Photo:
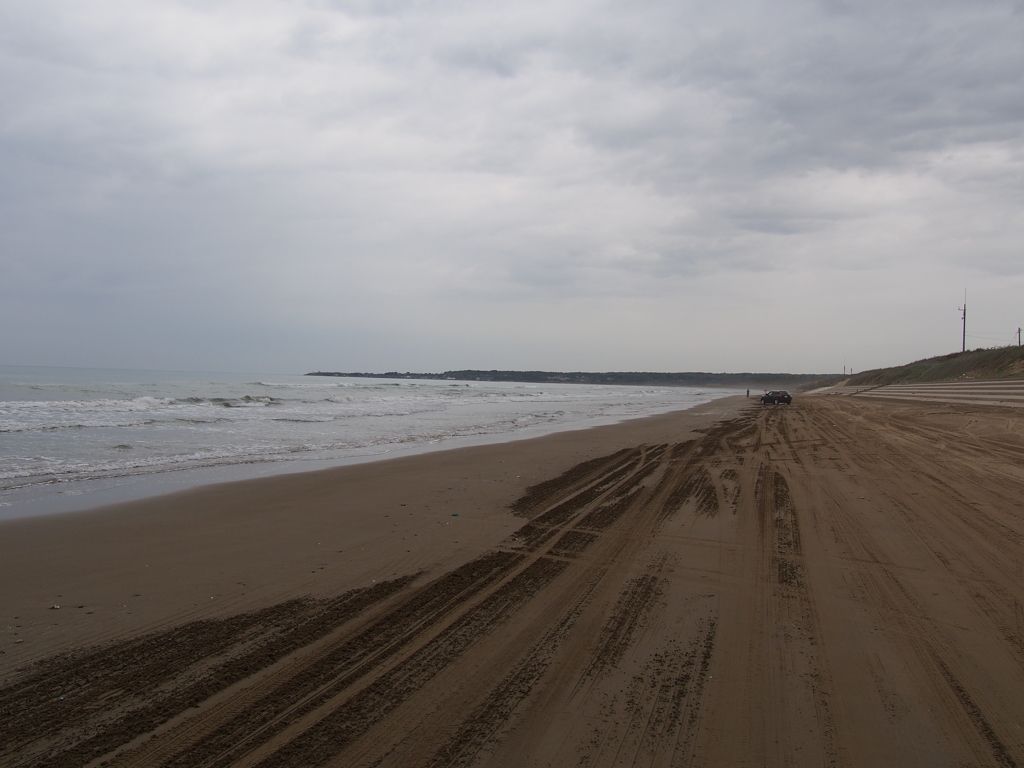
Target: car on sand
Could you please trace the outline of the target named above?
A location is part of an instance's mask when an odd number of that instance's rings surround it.
[[[776,405],[784,403],[788,405],[792,403],[792,396],[786,391],[779,390],[777,391],[767,391],[761,398],[761,404],[764,405],[771,404]]]

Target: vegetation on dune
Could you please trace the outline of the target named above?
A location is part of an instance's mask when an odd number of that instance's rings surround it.
[[[864,371],[849,378],[847,385],[865,386],[904,383],[935,382],[971,379],[1024,378],[1024,346],[1008,346],[999,348],[982,349],[950,354],[921,360],[902,366]]]

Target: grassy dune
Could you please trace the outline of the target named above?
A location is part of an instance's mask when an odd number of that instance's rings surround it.
[[[850,378],[848,385],[881,385],[903,383],[950,381],[962,379],[1024,378],[1024,346],[1009,346],[995,349],[980,349],[919,360],[903,366],[864,371]]]

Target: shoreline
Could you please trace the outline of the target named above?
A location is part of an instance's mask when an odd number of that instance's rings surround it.
[[[148,472],[71,480],[56,480],[0,490],[0,522],[47,515],[80,512],[226,482],[235,482],[356,465],[467,447],[475,447],[534,439],[557,433],[585,430],[665,415],[676,410],[688,411],[716,400],[739,396],[733,392],[688,407],[640,416],[603,416],[567,423],[533,425],[516,431],[459,436],[409,444],[391,443],[361,448],[360,453],[332,458],[293,458],[274,460],[255,460],[179,469],[169,467]]]
[[[0,602],[22,625],[16,648],[8,638],[0,658],[0,680],[15,667],[50,654],[181,621],[244,610],[247,606],[362,586],[398,575],[454,568],[494,546],[524,522],[507,509],[532,484],[550,479],[579,463],[644,443],[674,443],[739,412],[753,401],[729,395],[686,409],[599,426],[554,432],[537,437],[422,452],[347,465],[208,484],[87,509],[0,520]],[[62,605],[59,613],[50,612],[49,605]],[[28,637],[28,627],[35,627],[39,635]]]

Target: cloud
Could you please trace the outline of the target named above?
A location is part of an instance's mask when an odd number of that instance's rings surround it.
[[[1018,3],[733,2],[728,4],[580,2],[171,2],[65,4],[45,1],[0,10],[0,191],[5,315],[16,312],[26,335],[0,349],[0,361],[62,363],[69,352],[33,329],[32,314],[74,322],[82,335],[76,363],[136,365],[163,357],[190,369],[226,360],[235,367],[509,367],[682,368],[820,367],[838,342],[882,363],[944,350],[945,333],[906,323],[900,304],[937,315],[965,284],[994,296],[1023,279],[1022,240],[1022,6]],[[212,341],[161,343],[169,328],[205,325],[236,335],[254,327],[282,342],[232,357]],[[838,320],[820,335],[822,311],[847,312],[894,284],[902,298],[853,328]],[[104,346],[126,314],[139,317],[154,333],[117,355]],[[673,331],[694,305],[711,318],[701,339],[680,344]],[[758,345],[757,327],[769,313],[793,332],[770,353]],[[1016,327],[1014,302],[991,306],[992,324]],[[611,318],[651,340],[639,346],[608,325]],[[472,320],[464,330],[433,317],[438,308]],[[348,351],[328,347],[330,338],[349,338]],[[588,351],[561,365],[567,346]],[[411,350],[403,330],[414,326],[419,342]]]

